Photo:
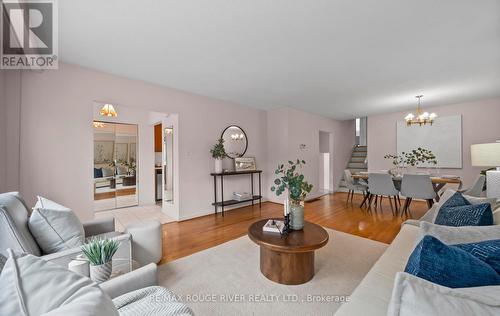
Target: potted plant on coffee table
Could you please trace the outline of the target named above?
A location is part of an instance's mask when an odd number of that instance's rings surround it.
[[[222,161],[226,156],[226,154],[224,146],[224,139],[220,138],[219,138],[217,142],[210,151],[210,152],[215,160],[215,173],[222,173]]]
[[[312,190],[313,186],[306,181],[303,175],[297,171],[305,165],[305,161],[297,159],[296,162],[290,161],[286,164],[280,164],[275,171],[276,178],[273,183],[276,184],[270,188],[278,196],[286,192],[288,195],[285,203],[290,202],[290,225],[293,230],[299,230],[303,228],[304,224],[304,208],[303,203],[307,195]]]
[[[90,264],[90,277],[94,282],[100,283],[108,280],[111,275],[112,269],[112,258],[114,254],[115,254],[119,247],[119,242],[115,240],[111,239],[100,239],[96,238],[87,243],[80,248]]]

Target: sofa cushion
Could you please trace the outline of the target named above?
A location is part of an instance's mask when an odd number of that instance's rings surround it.
[[[489,315],[491,316],[500,314],[500,287],[496,286],[491,286],[453,289],[439,285],[403,272],[399,272],[396,276],[392,296],[387,315],[390,316],[416,316],[441,315],[470,316],[468,315]]]
[[[94,179],[97,178],[102,178],[103,176],[103,172],[102,168],[95,168],[94,166]]]
[[[20,252],[29,253],[38,256],[42,255],[39,247],[28,228],[28,220],[30,212],[21,196],[18,192],[9,192],[7,193],[0,194],[0,253],[6,254],[6,249],[10,248]]]
[[[427,235],[434,236],[442,242],[449,245],[478,242],[488,240],[500,239],[500,225],[484,226],[464,226],[460,227],[444,226],[425,222],[421,222],[418,236],[415,243],[419,243],[422,238]]]
[[[79,275],[57,265],[31,255],[23,254],[16,254],[9,249],[9,257],[0,276],[0,302],[0,315],[67,315],[78,316],[101,315],[106,316],[111,315],[115,316],[119,314],[111,300],[99,287],[88,278]]]
[[[4,255],[0,254],[0,275],[2,271],[7,259]]]
[[[194,314],[189,307],[182,303],[178,302],[175,295],[166,288],[158,286],[149,287],[130,292],[113,299],[113,303],[114,303],[119,312],[120,316],[151,315],[187,315],[194,316]]]
[[[45,198],[39,196],[29,221],[29,227],[31,232],[44,253],[48,254],[81,246],[84,242],[85,238],[84,227],[72,210]]]
[[[404,271],[434,283],[453,288],[472,287],[494,285],[500,285],[500,276],[491,266],[465,251],[456,247],[446,245],[434,237],[430,236],[425,236],[417,246],[411,255]]]
[[[114,170],[113,168],[103,167],[102,169],[102,173],[103,177],[109,177],[114,176]]]
[[[495,240],[490,240],[479,242],[453,245],[471,254],[477,258],[491,266],[499,275],[500,273],[500,239]]]
[[[435,223],[439,225],[454,226],[484,226],[493,225],[493,215],[490,203],[482,203],[484,204],[471,205],[467,205],[447,207],[442,206],[439,211],[435,220]]]

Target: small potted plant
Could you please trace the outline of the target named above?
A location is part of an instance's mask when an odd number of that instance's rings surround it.
[[[284,203],[290,203],[290,227],[294,230],[301,230],[304,225],[304,208],[303,203],[307,194],[309,194],[314,186],[305,181],[304,175],[300,174],[297,170],[305,165],[305,161],[297,159],[296,162],[290,161],[286,164],[280,164],[275,171],[276,178],[274,182],[275,185],[271,187],[271,191],[275,192],[277,196],[279,196],[286,191],[288,196]]]
[[[100,283],[108,280],[111,274],[112,270],[112,258],[114,254],[115,254],[119,247],[119,242],[115,240],[111,239],[100,239],[96,238],[81,247],[82,252],[90,263],[90,278],[95,282]]]
[[[222,173],[222,161],[226,156],[226,154],[224,146],[224,139],[220,138],[219,138],[217,142],[210,151],[210,152],[215,160],[215,173]]]

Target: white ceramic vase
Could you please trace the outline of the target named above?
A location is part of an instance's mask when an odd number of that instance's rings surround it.
[[[224,160],[220,159],[215,159],[215,173],[222,173],[223,169],[222,168],[222,161]]]
[[[112,270],[112,261],[96,266],[90,264],[90,279],[97,283],[101,283],[108,280],[110,278]]]

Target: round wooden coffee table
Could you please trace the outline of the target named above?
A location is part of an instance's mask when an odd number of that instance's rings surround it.
[[[250,239],[260,246],[260,269],[263,275],[271,280],[281,284],[292,285],[302,284],[307,282],[313,278],[314,274],[314,251],[326,245],[329,239],[327,231],[320,226],[306,221],[303,230],[297,231],[293,231],[286,237],[281,237],[280,234],[263,232],[262,228],[269,219],[265,219],[254,223],[249,227],[248,234]]]

